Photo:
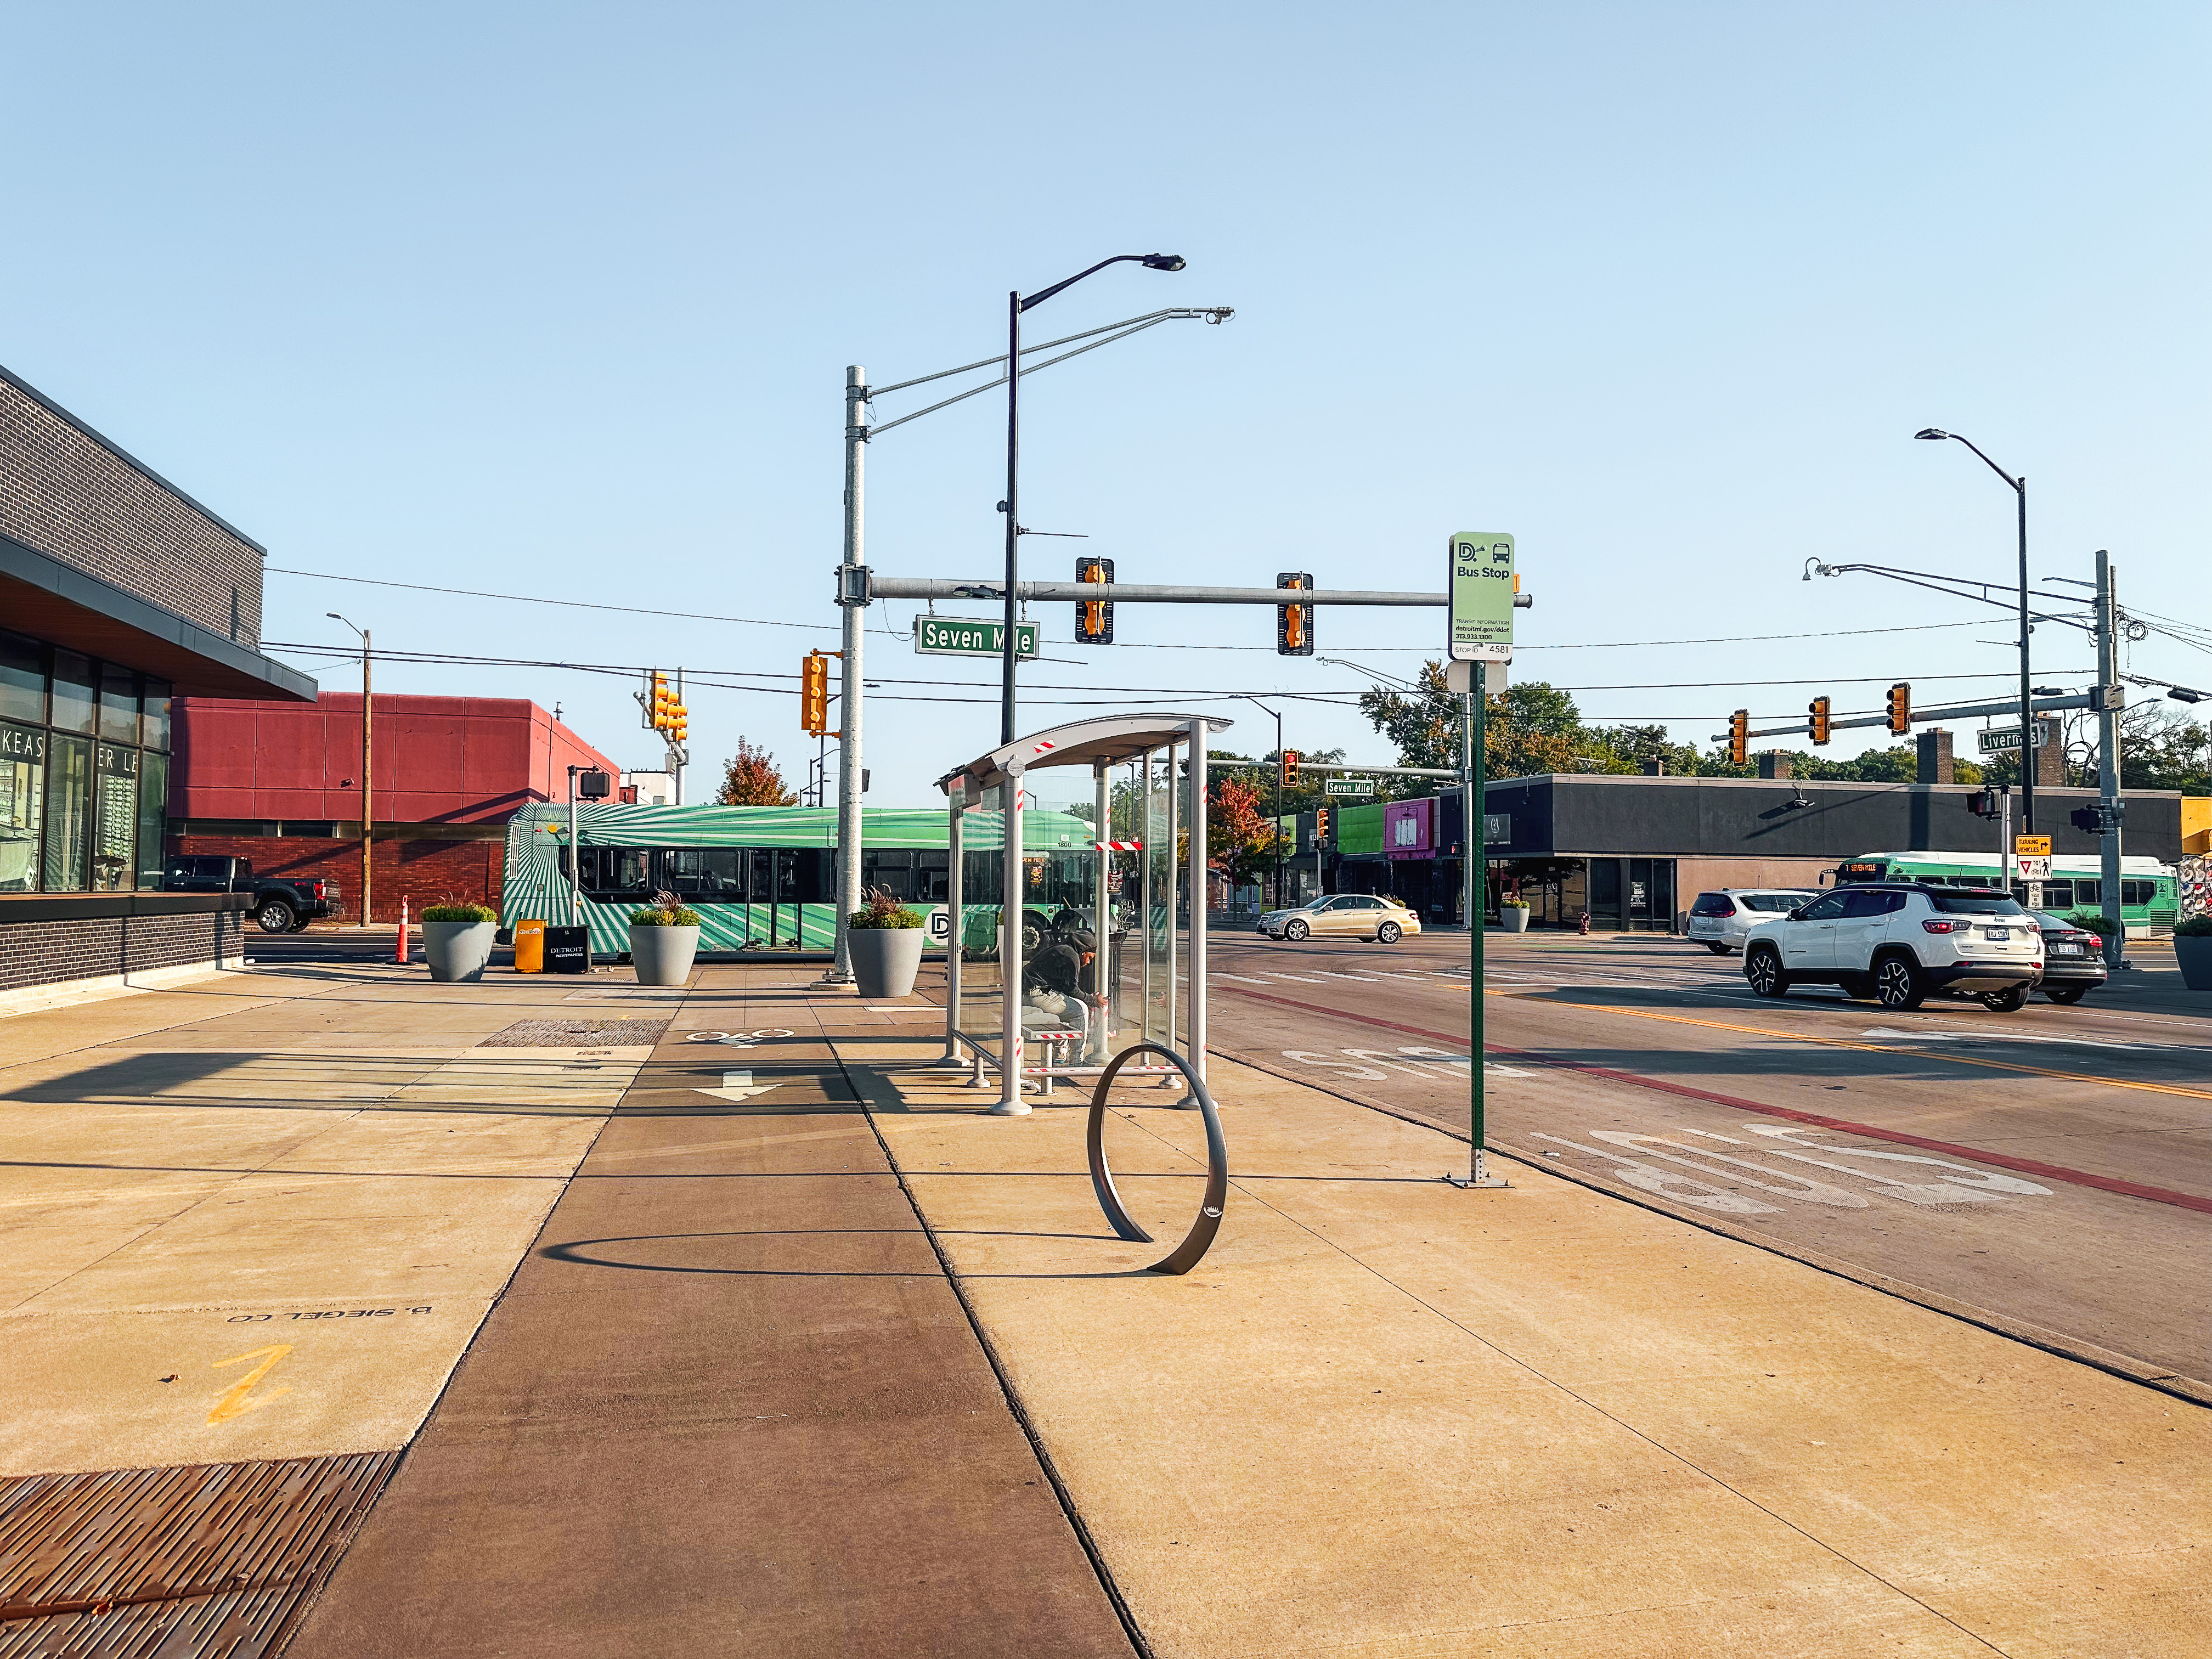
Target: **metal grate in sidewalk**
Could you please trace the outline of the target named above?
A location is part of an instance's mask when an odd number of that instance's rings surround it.
[[[399,1454],[383,1453],[27,1477],[0,1482],[0,1659],[66,1655],[71,1659],[252,1659],[270,1650],[291,1612],[383,1486]]]
[[[668,1018],[636,1019],[535,1019],[519,1022],[477,1044],[477,1048],[601,1048],[649,1046],[656,1043],[671,1022]]]

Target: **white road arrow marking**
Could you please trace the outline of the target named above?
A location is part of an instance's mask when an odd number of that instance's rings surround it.
[[[738,1103],[754,1097],[783,1086],[778,1084],[754,1085],[750,1071],[725,1071],[722,1086],[715,1089],[696,1089],[693,1091]]]

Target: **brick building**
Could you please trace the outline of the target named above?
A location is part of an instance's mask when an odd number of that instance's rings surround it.
[[[373,708],[372,919],[396,920],[404,897],[412,913],[446,898],[498,905],[503,877],[505,824],[522,805],[566,799],[570,765],[619,773],[617,766],[531,701],[376,694]],[[248,857],[259,874],[330,880],[340,894],[340,916],[357,922],[362,884],[362,696],[326,691],[312,704],[177,700],[175,759],[168,800],[172,852]]]
[[[206,969],[237,955],[244,899],[232,896],[159,892],[174,696],[312,703],[316,683],[259,652],[264,549],[41,393],[0,368],[0,998],[153,982]]]

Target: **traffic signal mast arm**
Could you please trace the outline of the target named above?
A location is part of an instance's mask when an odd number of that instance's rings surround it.
[[[2032,706],[2034,713],[2116,709],[2124,705],[2124,687],[2115,685],[2066,696],[2033,698]],[[2015,700],[1911,709],[1911,720],[1917,722],[2017,714],[2019,706]],[[1890,725],[1890,714],[1886,711],[1869,715],[1830,719],[1831,730],[1885,726]],[[1801,718],[1785,725],[1749,731],[1743,735],[1751,738],[1805,734],[1806,722]],[[1711,735],[1711,742],[1726,743],[1731,734],[1719,732]]]
[[[1279,588],[1175,586],[1134,584],[1018,581],[1015,597],[1022,601],[1256,605],[1275,607],[1284,603],[1286,591]],[[968,580],[888,577],[867,572],[866,599],[972,599],[1003,598],[1003,579]],[[1446,592],[1316,589],[1298,592],[1298,601],[1309,606],[1347,605],[1375,607],[1446,607],[1449,600]],[[1516,594],[1516,608],[1531,608],[1532,594]]]
[[[1317,763],[1300,757],[1299,767],[1303,772],[1364,776],[1376,775],[1450,779],[1457,779],[1462,775],[1458,769],[1431,769],[1386,766],[1367,766]],[[1209,770],[1249,770],[1260,763],[1209,755],[1206,762]]]

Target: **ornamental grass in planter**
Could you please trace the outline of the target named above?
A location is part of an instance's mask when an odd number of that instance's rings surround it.
[[[480,981],[489,961],[497,926],[497,912],[489,907],[471,902],[447,902],[424,908],[421,921],[425,955],[432,980],[440,982],[472,982]]]
[[[926,937],[923,915],[894,898],[886,887],[867,890],[866,908],[851,915],[848,921],[848,953],[860,994],[865,998],[905,997],[912,993]]]
[[[629,955],[639,985],[678,988],[688,984],[696,957],[701,921],[697,912],[681,904],[674,892],[656,893],[657,905],[632,912],[629,918]]]
[[[1522,933],[1527,930],[1530,918],[1531,908],[1528,902],[1516,898],[1507,898],[1500,901],[1500,922],[1503,931],[1509,933]]]

